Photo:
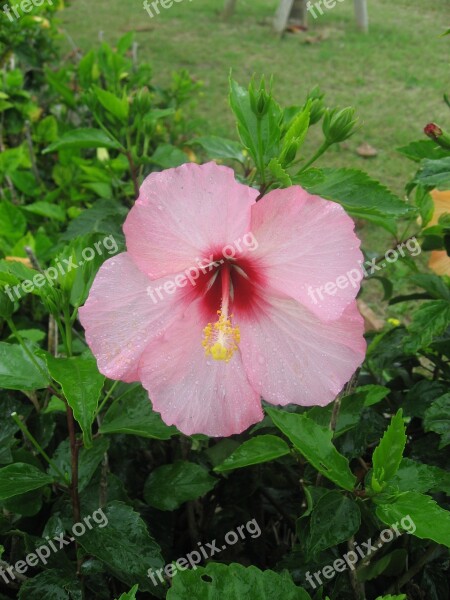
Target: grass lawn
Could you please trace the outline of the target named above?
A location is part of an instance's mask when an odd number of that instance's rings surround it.
[[[427,2],[420,0],[369,0],[370,34],[365,36],[356,31],[352,0],[345,0],[316,20],[310,17],[310,29],[307,33],[289,34],[280,39],[271,32],[270,22],[279,0],[238,0],[237,14],[226,24],[217,17],[224,0],[183,0],[150,19],[140,0],[75,0],[63,14],[63,25],[84,51],[99,43],[99,31],[103,31],[104,40],[113,43],[128,30],[136,31],[140,59],[153,63],[155,82],[167,83],[173,70],[185,68],[204,85],[200,96],[190,112],[193,118],[202,120],[201,132],[233,137],[237,136],[227,99],[229,69],[240,83],[246,85],[253,73],[275,75],[275,95],[283,105],[301,103],[308,89],[317,84],[325,91],[330,105],[355,105],[363,126],[347,144],[328,153],[321,162],[328,166],[361,167],[400,194],[415,165],[395,152],[395,148],[422,136],[422,128],[428,121],[449,122],[450,113],[441,100],[443,93],[449,90],[448,54],[450,38],[439,38],[450,18],[450,0]],[[364,159],[356,155],[356,148],[365,141],[380,152],[376,158]],[[310,139],[306,150],[311,150],[319,138],[319,130]]]

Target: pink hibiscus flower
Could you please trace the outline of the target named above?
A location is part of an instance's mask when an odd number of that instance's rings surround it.
[[[334,399],[364,359],[363,321],[356,307],[357,286],[337,287],[334,295],[310,293],[354,269],[362,258],[352,222],[340,205],[312,196],[298,186],[270,192],[257,203],[258,191],[237,182],[231,169],[210,163],[201,166],[190,164],[150,175],[143,183],[139,198],[124,223],[127,251],[106,261],[97,275],[85,306],[80,309],[80,318],[101,372],[109,378],[140,382],[149,393],[153,406],[167,424],[174,424],[187,435],[202,433],[211,436],[227,436],[239,433],[263,418],[261,399],[273,404],[326,405]]]

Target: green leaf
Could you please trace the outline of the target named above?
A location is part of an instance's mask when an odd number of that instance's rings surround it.
[[[402,594],[398,595],[379,596],[376,600],[407,600],[407,596],[405,594]]]
[[[424,425],[425,431],[432,431],[441,435],[441,440],[439,445],[439,449],[442,449],[450,444],[450,393],[448,393],[435,400],[433,403],[425,412],[424,419]]]
[[[8,241],[13,242],[21,238],[24,234],[26,230],[27,224],[25,217],[20,209],[9,202],[5,201],[0,202],[0,237],[5,237]]]
[[[266,407],[267,412],[277,427],[288,437],[295,447],[319,472],[342,488],[350,491],[354,489],[356,478],[350,470],[348,460],[338,452],[332,442],[333,432],[329,429],[318,425],[305,414],[300,415]]]
[[[177,167],[185,163],[189,162],[188,156],[180,149],[170,144],[160,144],[150,159],[151,162],[164,169]]]
[[[59,140],[58,140],[43,150],[43,154],[70,149],[97,148],[106,148],[119,150],[123,148],[118,142],[109,136],[102,130],[90,128],[80,128],[75,130],[69,131],[62,135]]]
[[[79,581],[65,571],[61,571],[54,569],[49,569],[34,576],[21,585],[20,591],[18,596],[19,600],[82,600],[82,593]]]
[[[122,594],[118,600],[136,600],[136,595],[139,586],[136,584],[130,591],[130,592]]]
[[[0,502],[8,499],[45,486],[54,482],[54,478],[41,471],[32,465],[23,463],[17,463],[6,466],[0,469]]]
[[[100,432],[104,434],[128,434],[153,439],[167,440],[178,433],[175,427],[165,425],[159,414],[153,411],[147,393],[141,386],[133,385],[118,401],[113,403],[103,418]]]
[[[262,571],[253,566],[245,567],[239,564],[232,564],[228,565],[217,563],[209,563],[205,568],[199,567],[195,570],[187,570],[179,572],[173,579],[173,583],[167,595],[167,600],[210,600],[214,599],[271,600],[278,598],[285,600],[311,600],[310,595],[304,590],[294,584],[289,574],[285,571],[280,574],[269,570]]]
[[[445,157],[447,154],[445,150],[440,147],[432,140],[419,140],[397,149],[397,151],[415,162],[419,162],[424,159],[439,159]]]
[[[209,475],[208,471],[199,465],[185,461],[177,461],[172,464],[163,465],[152,472],[145,483],[144,492],[144,499],[149,505],[164,511],[173,511],[187,501],[196,499],[204,495],[213,489],[218,480]]]
[[[104,376],[99,373],[95,359],[82,357],[56,358],[46,354],[47,365],[52,376],[61,386],[68,403],[72,409],[74,416],[83,431],[84,444],[88,448],[92,447],[92,434],[91,427],[94,420],[100,394],[105,380]]]
[[[249,92],[237,84],[234,80],[230,79],[230,106],[237,120],[238,131],[242,142],[249,152],[256,164],[260,163],[259,159],[263,160],[265,165],[269,162],[271,158],[278,156],[279,150],[281,132],[280,125],[282,117],[282,111],[276,102],[271,98],[267,100],[268,104],[267,113],[260,119],[260,133],[262,149],[260,148],[258,130],[258,119],[251,107]]]
[[[376,512],[379,519],[390,526],[394,524],[401,526],[403,517],[410,517],[416,529],[410,533],[421,539],[430,539],[440,544],[450,547],[450,511],[443,509],[430,497],[426,495],[409,491],[398,495],[393,501],[388,502],[378,497],[375,501],[377,505]]]
[[[447,328],[450,324],[450,302],[445,300],[428,301],[421,305],[413,314],[413,319],[408,328],[408,336],[404,343],[405,352],[409,354],[416,354],[419,350],[428,348],[434,338],[444,333]]]
[[[197,144],[201,146],[205,151],[209,158],[222,160],[227,159],[235,160],[241,163],[245,163],[245,158],[241,143],[216,136],[203,136],[205,137],[200,137],[193,140],[192,145]]]
[[[0,388],[19,390],[34,390],[47,388],[50,383],[50,378],[45,376],[47,370],[45,364],[39,357],[35,356],[35,362],[33,362],[23,348],[19,345],[0,342]],[[25,341],[31,353],[33,353],[33,346]]]
[[[155,570],[162,568],[164,563],[158,544],[150,535],[144,522],[139,515],[129,506],[121,502],[115,501],[108,504],[103,510],[107,520],[107,527],[94,527],[79,538],[79,543],[87,553],[103,561],[113,575],[130,586],[138,584],[141,591],[155,592],[155,588],[147,576],[147,571],[150,567]]]
[[[45,71],[45,76],[47,81],[51,86],[64,100],[67,105],[72,108],[76,108],[77,103],[73,92],[61,79],[58,73],[54,73],[47,68]],[[60,73],[64,74],[64,70]]]
[[[312,555],[316,555],[325,549],[330,548],[348,539],[359,530],[361,522],[361,516],[360,511],[356,503],[351,499],[335,491],[331,491],[322,496],[312,510],[310,522],[310,530],[307,545],[308,552]]]
[[[390,487],[394,491],[406,492],[413,489],[417,492],[424,493],[430,491],[434,492],[443,491],[450,496],[450,473],[437,467],[417,462],[408,458],[403,458],[397,472],[389,482]]]
[[[62,234],[61,239],[63,241],[71,240],[77,237],[93,233],[101,233],[107,235],[113,235],[115,239],[120,240],[122,233],[122,224],[126,214],[126,209],[116,202],[105,200],[98,200],[92,207],[84,211],[70,223],[65,233]]]
[[[403,420],[403,413],[401,408],[392,419],[390,424],[379,444],[373,454],[372,461],[373,465],[372,484],[374,491],[379,492],[392,477],[396,474],[403,456],[403,454],[407,439],[405,426]]]
[[[437,160],[424,160],[421,165],[421,169],[416,176],[414,182],[432,188],[437,188],[443,190],[449,189],[450,183],[450,156],[445,157]]]
[[[236,449],[221,465],[217,466],[214,470],[218,472],[222,472],[234,469],[271,461],[286,455],[290,452],[289,448],[285,442],[277,436],[269,435],[260,435],[245,442]]]
[[[288,187],[292,185],[292,181],[289,174],[283,167],[277,158],[272,158],[268,165],[268,168],[272,174],[280,184],[284,187]]]
[[[34,203],[23,207],[23,209],[31,213],[59,221],[64,222],[66,218],[65,211],[61,206],[53,204],[43,201],[38,201]]]
[[[341,204],[349,214],[355,218],[365,219],[385,228],[390,232],[396,234],[396,221],[401,217],[408,216],[415,210],[385,187],[361,171],[353,169],[310,169],[294,179],[294,183],[299,183],[309,192]]]
[[[121,123],[126,124],[128,119],[129,109],[128,99],[124,91],[123,98],[119,98],[110,92],[96,86],[91,86],[97,98],[104,108],[119,120]]]

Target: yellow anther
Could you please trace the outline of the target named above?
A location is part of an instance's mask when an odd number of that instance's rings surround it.
[[[210,356],[215,360],[229,362],[237,348],[240,341],[240,331],[238,326],[233,327],[231,321],[231,315],[228,319],[221,311],[218,311],[218,321],[213,324],[209,323],[203,330],[204,336],[202,343],[205,349],[206,356]]]

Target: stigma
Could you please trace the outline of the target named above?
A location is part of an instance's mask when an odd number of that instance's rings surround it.
[[[203,329],[204,337],[202,344],[204,346],[206,356],[210,356],[215,360],[229,362],[237,349],[240,341],[240,330],[238,326],[233,327],[231,320],[233,315],[229,317],[220,310],[218,312],[218,319],[214,324],[210,323]]]
[[[217,311],[218,318],[215,323],[208,323],[203,331],[204,337],[202,344],[205,349],[205,355],[211,357],[215,360],[229,362],[232,357],[238,348],[240,340],[240,330],[238,326],[233,326],[232,321],[233,315],[228,315],[229,308],[230,296],[233,292],[230,276],[230,268],[227,263],[221,268],[222,290],[222,296],[221,309]]]

